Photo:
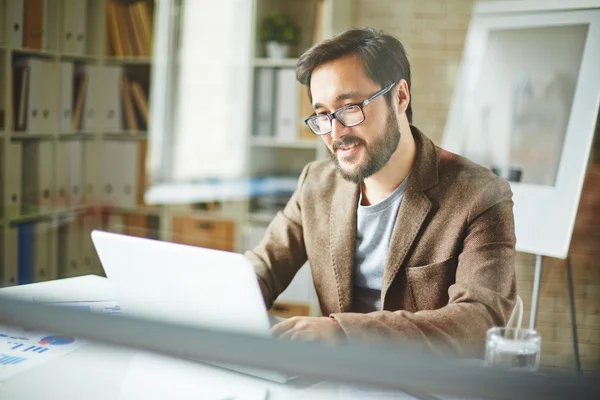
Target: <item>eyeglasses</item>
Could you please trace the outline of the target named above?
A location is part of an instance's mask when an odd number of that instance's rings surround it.
[[[332,130],[332,120],[337,119],[344,127],[352,127],[358,125],[364,121],[365,119],[363,108],[376,99],[390,91],[394,87],[395,83],[394,81],[361,103],[359,104],[352,104],[342,107],[330,114],[324,114],[314,115],[304,120],[305,124],[317,135],[324,135],[330,133]]]

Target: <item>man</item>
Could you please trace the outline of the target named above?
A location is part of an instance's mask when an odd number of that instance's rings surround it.
[[[307,125],[321,137],[331,152],[332,160],[311,163],[304,168],[297,189],[284,209],[274,218],[261,244],[245,254],[254,264],[266,304],[270,307],[305,262],[309,261],[323,317],[294,317],[275,326],[272,333],[278,338],[328,340],[358,340],[370,338],[411,339],[427,348],[459,355],[481,355],[487,328],[506,323],[516,301],[515,258],[515,238],[510,185],[488,170],[436,146],[413,125],[410,101],[410,67],[402,44],[395,38],[368,28],[347,31],[308,50],[297,62],[297,78],[308,90],[316,114],[306,120]]]

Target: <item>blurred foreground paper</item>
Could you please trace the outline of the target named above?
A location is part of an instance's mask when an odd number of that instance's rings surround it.
[[[205,400],[220,399],[263,400],[267,398],[267,390],[261,383],[253,382],[252,378],[241,376],[236,376],[232,373],[211,366],[184,360],[148,353],[139,353],[134,356],[127,373],[120,395],[119,400],[143,399],[148,400],[171,399],[186,400],[207,399]]]
[[[17,374],[46,363],[52,360],[65,355],[87,344],[87,341],[67,336],[59,336],[41,332],[27,331],[20,328],[5,326],[0,325],[0,381],[4,381],[9,378]]]

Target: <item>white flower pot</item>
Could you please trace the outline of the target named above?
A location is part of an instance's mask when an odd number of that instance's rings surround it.
[[[290,46],[287,44],[279,43],[274,41],[266,42],[266,49],[267,57],[273,59],[280,59],[288,57]]]

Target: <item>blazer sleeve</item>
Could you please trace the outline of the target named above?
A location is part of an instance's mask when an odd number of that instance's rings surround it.
[[[516,302],[516,288],[515,261],[516,257],[512,193],[507,182],[499,179],[489,182],[473,202],[467,221],[467,228],[462,251],[459,255],[455,281],[449,288],[449,304],[439,309],[414,312],[401,311],[380,311],[366,314],[348,313],[331,314],[338,322],[349,340],[366,340],[376,338],[407,341],[410,346],[454,356],[482,357],[486,332],[491,326],[504,326]]]
[[[303,235],[301,204],[302,193],[310,165],[309,163],[302,171],[297,188],[282,211],[278,212],[269,225],[265,235],[257,247],[245,252],[245,256],[251,261],[254,266],[262,294],[267,308],[271,307],[274,301],[288,286],[297,272],[307,260],[305,245]]]

